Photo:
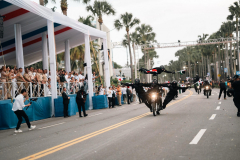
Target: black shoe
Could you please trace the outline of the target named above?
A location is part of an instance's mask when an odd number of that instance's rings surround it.
[[[79,115],[79,117],[84,117],[81,115]]]
[[[157,111],[157,115],[160,115],[160,113],[161,112]]]
[[[84,117],[88,116],[88,114],[85,114]]]
[[[152,112],[152,109],[150,109],[150,112]]]
[[[240,112],[239,113],[238,111],[237,116],[240,117]]]

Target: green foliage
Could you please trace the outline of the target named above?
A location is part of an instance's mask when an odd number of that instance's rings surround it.
[[[114,65],[114,69],[121,68],[122,68],[122,66],[113,61],[112,61]]]

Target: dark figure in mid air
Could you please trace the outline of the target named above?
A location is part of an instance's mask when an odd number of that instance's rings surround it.
[[[168,92],[166,97],[163,103],[163,107],[161,108],[165,109],[167,104],[172,100],[174,99],[174,98],[178,93],[178,89],[182,89],[182,92],[186,92],[184,91],[189,87],[178,87],[177,85],[177,81],[173,81],[170,85],[168,84],[161,84],[161,86],[166,87],[168,87],[170,91]]]
[[[219,82],[220,89],[218,101],[221,97],[222,92],[224,92],[224,99],[226,99],[226,85],[224,81],[225,80],[221,80],[220,84]]]
[[[79,117],[82,117],[81,112],[82,109],[83,113],[84,117],[85,117],[89,114],[86,114],[85,109],[85,104],[86,98],[87,96],[85,91],[84,90],[84,86],[81,86],[81,91],[80,89],[77,93],[76,100],[78,107],[79,113]]]
[[[143,88],[143,85],[145,84],[141,83],[140,84],[140,79],[136,78],[138,79],[135,79],[135,84],[123,83],[121,84],[127,86],[131,86],[133,90],[135,88],[136,93],[138,94],[139,100],[140,101],[145,103],[146,101],[146,93]]]
[[[233,96],[233,101],[238,110],[237,115],[239,118],[240,116],[240,97],[239,99],[240,95],[240,79],[238,75],[236,75],[232,78],[234,78],[234,81],[232,85],[232,89],[228,89],[228,93],[229,91]],[[229,96],[229,93],[228,94]]]
[[[148,70],[143,68],[139,69],[139,71],[144,73],[147,74],[156,74],[154,75],[158,74],[161,74],[163,72],[167,73],[171,73],[175,74],[175,72],[171,72],[166,70],[162,64],[160,67],[158,67]]]

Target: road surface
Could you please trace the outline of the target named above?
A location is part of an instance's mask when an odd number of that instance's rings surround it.
[[[143,104],[139,104],[135,102],[130,105],[125,105],[111,109],[107,109],[87,111],[89,116],[85,118],[80,118],[76,115],[69,118],[52,118],[44,120],[32,122],[33,125],[37,125],[36,130],[28,131],[26,124],[22,124],[23,133],[14,133],[14,129],[0,131],[0,160],[11,160],[18,159],[25,160],[29,159],[70,160],[78,159],[87,160],[170,160],[180,159],[203,160],[240,160],[240,118],[236,116],[237,110],[233,103],[232,98],[225,100],[218,100],[218,90],[214,89],[211,97],[208,100],[202,93],[198,95],[193,89],[191,89],[182,94],[168,105],[166,109],[162,111],[160,116],[154,117],[147,107]]]

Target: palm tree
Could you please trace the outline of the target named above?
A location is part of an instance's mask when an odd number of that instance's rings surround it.
[[[238,26],[239,24],[238,19],[240,15],[240,7],[238,3],[239,2],[234,2],[234,5],[231,5],[229,8],[229,10],[231,14],[227,16],[227,20],[233,20],[235,17],[236,21],[236,25],[237,25],[236,29],[237,43],[237,44],[239,43],[238,30]],[[240,54],[237,54],[238,62],[240,62],[239,55]],[[238,65],[239,67],[239,71],[240,69],[240,65]]]
[[[100,25],[100,30],[102,29],[102,25],[103,21],[102,17],[104,14],[108,15],[113,14],[111,15],[115,15],[116,12],[115,11],[111,4],[107,3],[109,2],[103,1],[99,1],[95,0],[93,6],[90,5],[86,7],[87,12],[88,11],[91,11],[94,16],[98,16],[98,21]]]
[[[48,4],[48,0],[39,0],[39,4],[43,6],[46,6]],[[57,2],[54,0],[50,0],[55,3]]]
[[[136,58],[135,49],[135,45],[139,45],[140,43],[140,36],[136,31],[130,34],[130,39],[131,39],[134,56],[134,60],[135,72],[135,78],[137,78],[137,69]]]
[[[117,30],[119,30],[123,28],[124,26],[125,28],[127,33],[128,41],[129,50],[130,58],[131,74],[131,78],[133,83],[134,77],[133,71],[132,60],[132,56],[131,52],[130,39],[129,30],[136,25],[140,23],[140,20],[136,18],[133,18],[133,15],[131,13],[127,13],[127,12],[123,14],[121,14],[120,19],[115,20],[114,25]]]
[[[93,19],[94,21],[94,17],[90,15],[89,14],[86,18],[82,17],[79,17],[78,21],[82,23],[91,27],[95,28],[92,24]]]
[[[60,6],[63,14],[67,16],[67,12],[68,6],[67,0],[61,0],[61,2]],[[87,4],[92,0],[82,0],[83,4]],[[80,0],[73,0],[75,1],[79,1],[80,3]]]

